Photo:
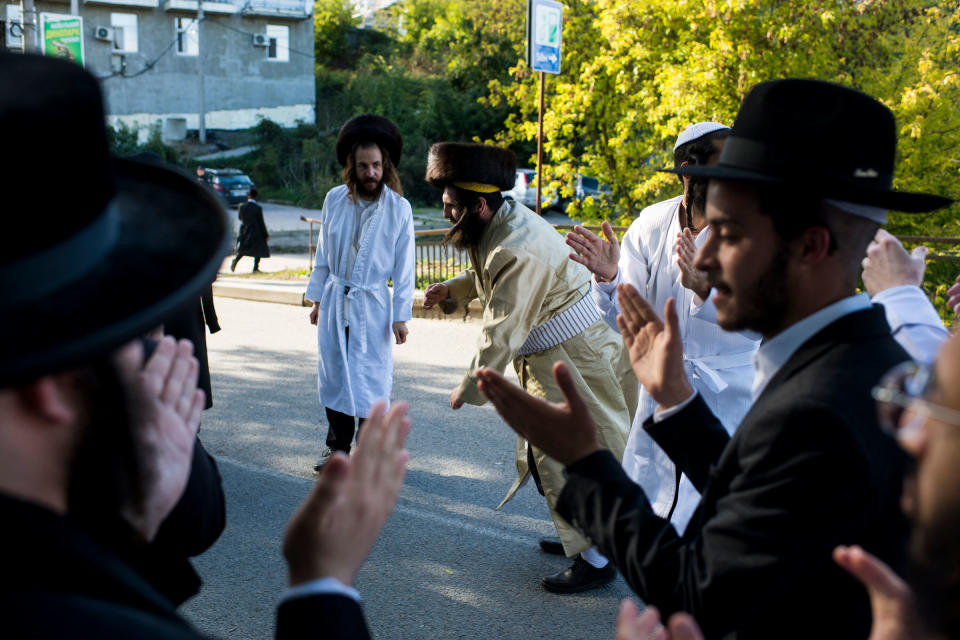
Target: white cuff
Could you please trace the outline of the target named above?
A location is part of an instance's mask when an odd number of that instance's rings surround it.
[[[280,599],[281,604],[289,600],[315,595],[324,594],[336,594],[343,595],[352,599],[357,602],[361,602],[361,598],[359,593],[355,588],[345,585],[335,577],[327,577],[316,579],[287,589]]]
[[[660,422],[674,415],[683,409],[691,403],[697,395],[697,391],[695,389],[689,397],[680,403],[671,407],[664,409],[655,409],[653,416],[653,421],[656,423]]]
[[[621,281],[621,271],[619,267],[616,276],[609,282],[599,282],[594,274],[593,283],[599,291],[610,296],[615,293],[616,287]]]

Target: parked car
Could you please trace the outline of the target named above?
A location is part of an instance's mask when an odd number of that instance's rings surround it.
[[[255,186],[251,179],[239,169],[206,169],[204,178],[210,185],[225,201],[229,206],[236,207],[247,200],[250,189]]]
[[[581,201],[588,197],[592,197],[596,200],[601,200],[608,196],[612,190],[608,185],[600,184],[596,178],[580,175],[578,173],[575,183],[574,196],[577,201]]]
[[[504,197],[517,201],[535,211],[536,209],[537,186],[536,182],[537,176],[536,170],[525,168],[517,169],[516,176],[516,181],[512,190],[501,192]],[[555,206],[559,203],[559,199],[557,195],[549,196],[542,194],[544,198],[542,208],[543,209],[549,208]]]

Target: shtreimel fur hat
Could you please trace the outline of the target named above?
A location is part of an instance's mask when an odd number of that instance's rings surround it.
[[[425,180],[431,185],[441,189],[449,184],[457,182],[469,182],[493,185],[502,190],[509,190],[513,188],[516,177],[516,157],[513,151],[495,146],[470,143],[443,142],[432,144],[428,154]]]
[[[347,157],[357,143],[375,142],[387,152],[395,168],[399,166],[403,147],[402,137],[396,124],[387,118],[373,114],[362,114],[352,118],[343,125],[338,135],[336,146],[337,159],[341,166],[346,166]]]

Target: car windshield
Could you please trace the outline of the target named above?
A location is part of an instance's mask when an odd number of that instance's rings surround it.
[[[599,187],[599,183],[597,179],[588,177],[583,177],[581,180],[581,184],[584,189],[588,189],[597,190]]]
[[[235,187],[246,186],[252,184],[252,182],[248,176],[244,175],[233,175],[229,176],[220,176],[219,181],[223,186]]]

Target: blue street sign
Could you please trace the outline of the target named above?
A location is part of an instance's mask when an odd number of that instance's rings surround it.
[[[532,70],[555,74],[560,72],[562,30],[562,18],[563,6],[560,2],[553,0],[528,0],[527,31],[527,61]]]

